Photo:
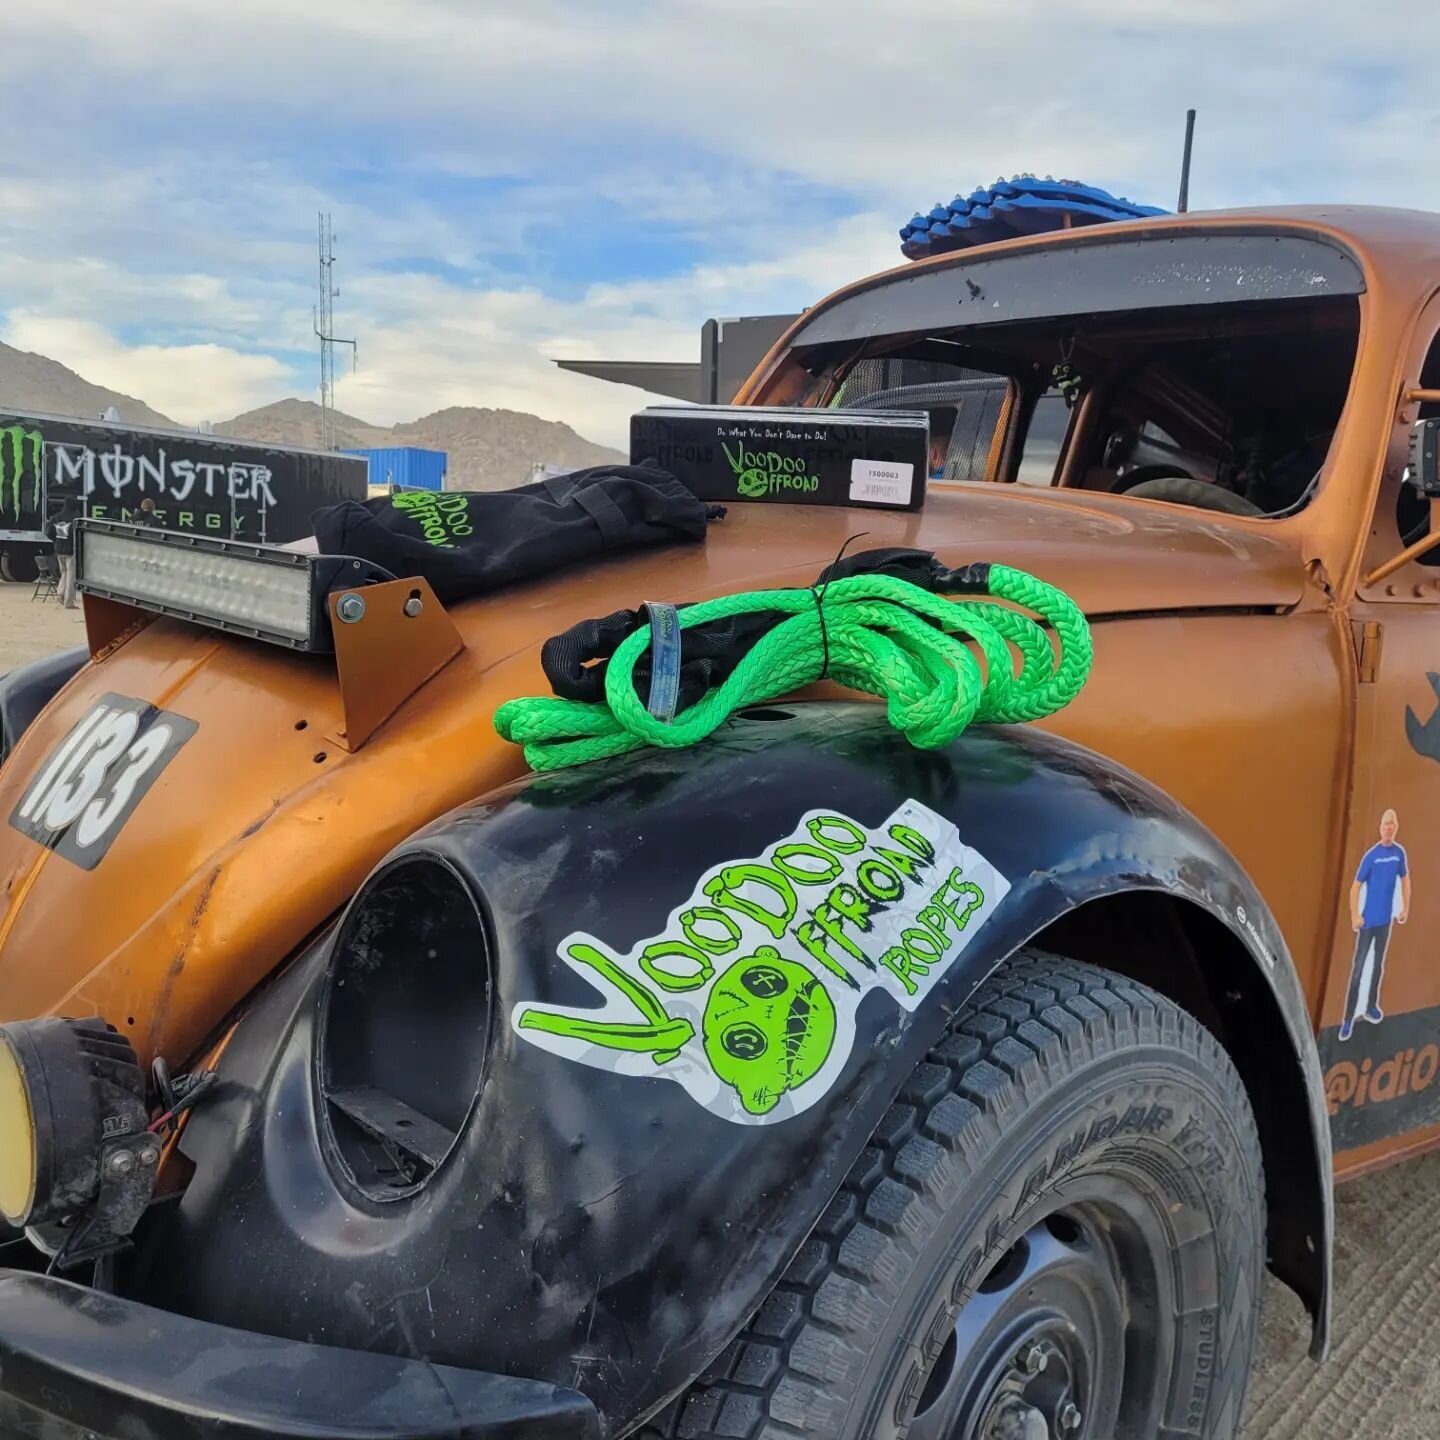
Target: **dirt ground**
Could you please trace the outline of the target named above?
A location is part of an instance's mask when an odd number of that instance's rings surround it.
[[[0,672],[53,651],[85,643],[85,632],[80,608],[65,610],[55,598],[31,600],[33,586],[0,582]]]
[[[1440,1347],[1435,1344],[1440,1309],[1440,1154],[1433,1154],[1337,1189],[1336,1288],[1331,1356],[1322,1368],[1307,1360],[1308,1328],[1299,1301],[1272,1281],[1267,1294],[1261,1361],[1252,1385],[1245,1440],[1297,1440],[1301,1437],[1342,1437],[1346,1440],[1433,1440],[1440,1432]]]
[[[1295,1440],[1317,1434],[1352,1440],[1433,1440],[1440,1432],[1440,1282],[1440,1246],[1431,1242],[1440,1231],[1440,1157],[1438,1153],[1338,1190],[1336,1322],[1331,1360],[1316,1368],[1306,1357],[1309,1331],[1299,1302],[1273,1281],[1267,1295],[1261,1361],[1254,1379],[1244,1440]],[[31,587],[0,583],[0,673],[39,655],[85,642],[81,611],[65,611],[56,601],[31,601]]]

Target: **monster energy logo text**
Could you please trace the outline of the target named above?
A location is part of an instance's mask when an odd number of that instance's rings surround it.
[[[961,842],[953,824],[911,799],[875,830],[833,811],[809,811],[794,831],[755,859],[722,864],[708,871],[658,935],[621,954],[587,933],[571,934],[557,949],[564,963],[598,989],[605,1003],[591,1010],[520,1003],[510,1017],[517,1035],[538,1047],[601,1070],[675,1080],[702,1107],[735,1124],[768,1124],[799,1114],[821,1099],[837,1080],[855,1045],[857,1011],[864,996],[877,989],[912,1012],[942,978],[1010,888],[985,858]]]
[[[249,501],[266,506],[276,505],[271,469],[265,465],[246,463],[221,463],[169,456],[162,446],[152,455],[130,455],[118,442],[97,452],[86,444],[64,441],[54,442],[56,484],[69,491],[77,489],[88,501],[103,485],[120,501],[131,491],[138,497],[152,490],[162,499],[181,505],[201,497],[212,500],[218,496],[233,501]]]
[[[0,520],[11,514],[18,523],[22,510],[23,484],[28,469],[30,481],[30,510],[39,514],[43,473],[43,440],[40,432],[16,425],[0,428]]]
[[[737,453],[732,453],[722,440],[721,447],[736,479],[738,495],[748,498],[758,498],[779,490],[796,490],[809,493],[818,489],[819,478],[805,473],[806,463],[803,458],[785,455],[776,451],[759,452],[746,449],[743,442],[737,444]]]

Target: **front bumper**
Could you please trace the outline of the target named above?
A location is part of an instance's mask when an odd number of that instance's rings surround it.
[[[389,1356],[285,1340],[196,1321],[57,1279],[0,1269],[0,1435],[23,1435],[35,1440],[270,1440],[489,1440],[596,1440],[599,1426],[595,1409],[582,1395],[547,1384]]]

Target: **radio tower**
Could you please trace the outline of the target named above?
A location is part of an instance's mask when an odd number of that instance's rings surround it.
[[[333,300],[339,293],[333,282],[333,268],[335,263],[334,240],[329,212],[319,214],[319,303],[314,313],[313,329],[320,341],[320,443],[322,449],[333,449],[335,442],[334,399],[334,367],[333,350],[336,345],[349,345],[352,351],[352,372],[358,361],[358,352],[355,340],[336,337],[333,333]]]

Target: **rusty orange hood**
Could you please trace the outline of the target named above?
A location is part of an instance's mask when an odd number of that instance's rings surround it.
[[[339,909],[386,850],[437,815],[524,773],[523,757],[492,731],[492,712],[506,698],[546,692],[537,654],[544,639],[578,620],[651,599],[696,600],[737,590],[810,583],[848,537],[865,532],[852,549],[900,545],[934,549],[948,565],[987,559],[1028,569],[1068,590],[1091,616],[1197,608],[1285,608],[1299,601],[1304,575],[1298,554],[1255,524],[1141,501],[976,487],[937,492],[917,515],[757,504],[734,506],[702,547],[672,547],[607,561],[454,608],[466,648],[353,755],[332,743],[342,718],[334,663],[162,619],[76,677],[25,735],[0,773],[0,816],[8,819],[36,771],[102,696],[114,694],[148,702],[196,723],[196,729],[131,814],[101,862],[88,871],[0,822],[0,1021],[45,1013],[100,1014],[129,1034],[144,1059],[161,1052],[177,1065],[192,1056],[258,982]]]

